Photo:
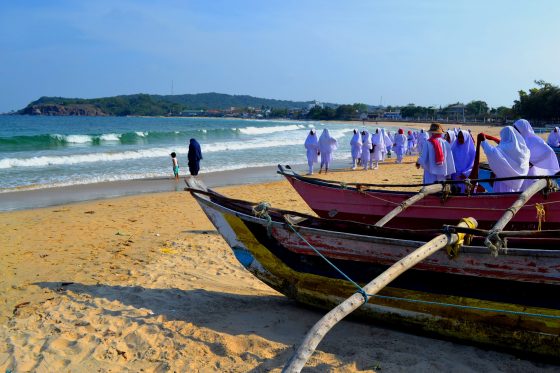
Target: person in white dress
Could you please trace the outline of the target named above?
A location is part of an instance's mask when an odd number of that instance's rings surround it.
[[[413,150],[415,146],[415,138],[411,130],[408,131],[407,140],[407,149],[406,154],[408,155],[412,155]]]
[[[353,136],[350,142],[351,149],[352,163],[352,170],[355,170],[357,166],[358,159],[360,159],[362,152],[362,142],[361,135],[356,128],[353,131]]]
[[[306,149],[307,158],[308,164],[308,175],[312,175],[313,171],[314,163],[317,163],[319,158],[319,147],[317,135],[315,129],[311,129],[305,141],[304,145]]]
[[[406,151],[407,143],[407,138],[404,134],[404,130],[403,129],[399,129],[397,134],[395,135],[394,140],[394,145],[396,156],[397,158],[396,163],[402,163],[403,157]]]
[[[362,144],[361,163],[363,167],[364,170],[367,170],[370,160],[371,156],[371,152],[372,146],[371,137],[368,130],[364,129],[361,133],[362,137]]]
[[[512,126],[506,126],[500,132],[500,143],[495,147],[482,139],[481,145],[487,157],[490,167],[497,178],[503,178],[521,176],[526,176],[529,170],[529,163],[530,153],[521,134],[516,131]],[[518,180],[496,181],[493,186],[493,191],[497,193],[510,192],[518,192],[521,190],[524,180],[519,178]]]
[[[542,176],[553,175],[560,171],[558,160],[554,151],[543,139],[536,135],[530,123],[524,119],[520,119],[514,122],[514,127],[521,135],[525,141],[530,153],[530,160],[529,158],[530,167],[528,172],[528,176]],[[521,189],[524,190],[536,181],[534,180],[525,180]]]
[[[457,138],[451,146],[456,172],[452,176],[452,180],[464,180],[469,177],[473,167],[476,154],[476,147],[473,139],[469,132],[464,130],[459,130]],[[465,185],[460,183],[459,187],[462,193],[465,191]]]
[[[552,147],[560,147],[560,131],[559,127],[555,127],[551,132],[548,137],[547,142],[548,145]]]
[[[325,173],[327,173],[331,162],[332,162],[332,156],[333,152],[337,149],[338,145],[337,139],[331,136],[328,129],[324,129],[319,139],[319,148],[321,160],[320,169],[319,173],[323,172],[322,171],[323,167],[325,167]]]
[[[450,177],[456,171],[455,169],[453,156],[450,145],[446,140],[442,138],[443,129],[440,123],[432,123],[429,130],[430,138],[422,143],[422,148],[416,164],[417,169],[421,167],[424,169],[423,184],[431,184],[439,181],[443,181]]]
[[[384,133],[380,129],[376,129],[376,132],[372,135],[371,140],[373,146],[373,150],[372,155],[370,161],[370,168],[374,169],[378,169],[378,163],[383,161],[385,157],[386,150],[386,146]],[[375,166],[372,165],[375,163]]]
[[[418,134],[417,145],[417,150],[420,155],[421,153],[423,148],[424,142],[426,142],[429,138],[428,132],[427,134],[422,128]]]

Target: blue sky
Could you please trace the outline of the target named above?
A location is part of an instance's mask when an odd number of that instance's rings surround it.
[[[15,1],[1,0],[0,5],[0,112],[19,109],[41,96],[56,96],[92,98],[135,93],[170,94],[172,80],[175,94],[215,92],[281,99],[377,104],[392,105],[444,105],[459,101],[484,100],[491,106],[511,106],[520,89],[529,90],[537,78],[560,85],[560,21],[560,0],[521,1],[511,0],[376,0],[314,1],[152,0],[27,0]]]

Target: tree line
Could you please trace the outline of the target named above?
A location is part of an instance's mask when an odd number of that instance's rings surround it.
[[[522,117],[537,123],[551,122],[560,123],[560,88],[539,79],[529,91],[519,90],[519,97],[511,107],[502,106],[491,109],[485,101],[475,100],[465,104],[459,102],[443,107],[409,105],[403,106],[393,106],[373,108],[363,103],[337,105],[328,103],[308,108],[313,102],[302,102],[265,99],[248,96],[211,93],[169,96],[140,94],[90,99],[51,97],[42,97],[18,112],[20,114],[34,114],[41,105],[57,105],[69,107],[73,105],[91,105],[100,110],[104,115],[121,116],[133,115],[144,116],[187,115],[189,110],[226,110],[236,106],[238,112],[248,113],[258,111],[270,118],[299,118],[315,120],[347,120],[382,117],[387,112],[399,112],[402,119],[409,120],[440,120],[504,122]]]

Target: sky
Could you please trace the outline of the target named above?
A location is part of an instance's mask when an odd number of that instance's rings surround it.
[[[420,0],[247,0],[48,0],[0,0],[0,113],[20,109],[42,96],[93,98],[135,93],[176,94],[215,92],[300,101],[315,100],[342,104],[401,105],[444,106],[451,103],[484,100],[492,107],[511,106],[521,90],[530,90],[540,78],[557,86],[560,82],[560,21],[560,1],[556,0]]]

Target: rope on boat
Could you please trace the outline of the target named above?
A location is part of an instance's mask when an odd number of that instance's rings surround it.
[[[439,306],[456,308],[473,310],[478,311],[491,312],[523,316],[534,317],[538,317],[554,319],[560,319],[560,315],[554,315],[535,313],[531,313],[522,311],[518,311],[498,309],[481,307],[462,305],[440,302],[429,301],[413,299],[398,297],[378,295],[370,295],[373,297],[384,299],[392,300],[403,301],[411,303],[415,303],[433,305]]]
[[[286,221],[286,223],[291,230],[321,258],[326,262],[348,281],[356,287],[358,293],[362,295],[364,299],[364,304],[368,302],[369,296],[359,284],[358,284],[347,275],[333,263],[318,250],[303,237],[293,226],[293,225]]]
[[[257,205],[252,207],[252,211],[255,216],[261,218],[266,219],[267,221],[267,226],[266,224],[267,232],[268,236],[271,237],[271,234],[272,220],[269,214],[268,215],[268,211],[271,206],[272,205],[268,202],[263,202],[265,201],[261,202]]]
[[[546,219],[546,213],[544,207],[544,205],[540,203],[536,203],[535,205],[536,211],[537,209],[538,226],[537,230],[540,231],[541,231],[541,224],[543,221],[546,222],[545,217]]]
[[[453,259],[459,256],[460,250],[463,245],[470,245],[474,234],[470,234],[463,232],[454,232],[457,236],[457,240],[455,244],[447,245],[446,250],[449,258]],[[468,226],[468,229],[475,229],[477,225],[475,220],[474,222],[472,218],[464,218],[460,220]],[[452,232],[448,228],[450,226],[444,226],[443,230],[447,235],[449,240],[449,236]]]
[[[491,252],[492,256],[497,257],[502,249],[506,255],[507,253],[507,238],[502,238],[500,235],[501,230],[491,230],[488,234],[485,239],[485,245]]]

